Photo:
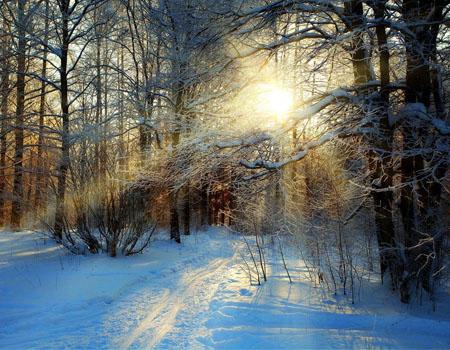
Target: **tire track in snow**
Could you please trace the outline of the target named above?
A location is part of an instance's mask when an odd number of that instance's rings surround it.
[[[164,337],[168,333],[173,329],[178,313],[185,305],[184,301],[189,301],[195,296],[199,295],[198,291],[204,281],[215,276],[231,262],[234,258],[219,258],[214,260],[205,267],[189,271],[181,278],[176,286],[173,290],[166,289],[158,303],[146,316],[136,329],[127,338],[121,345],[120,349],[128,349],[142,336],[146,335],[146,333],[151,333],[151,340],[145,344],[145,348],[151,348],[158,344]]]

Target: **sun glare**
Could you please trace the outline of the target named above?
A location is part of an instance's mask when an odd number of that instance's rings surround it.
[[[276,87],[270,87],[263,92],[261,97],[262,101],[262,106],[266,113],[274,114],[280,119],[286,118],[291,110],[293,105],[293,100],[292,95],[287,89]]]

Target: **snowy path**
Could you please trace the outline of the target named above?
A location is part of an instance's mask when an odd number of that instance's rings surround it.
[[[226,269],[232,265],[232,258],[217,258],[202,268],[194,269],[183,274],[183,276],[173,288],[167,288],[158,299],[158,303],[147,313],[145,317],[139,325],[126,339],[121,345],[121,349],[134,348],[152,348],[158,345],[163,338],[170,332],[174,332],[174,327],[176,322],[185,326],[182,330],[185,337],[196,321],[200,313],[207,311],[210,299],[218,287],[217,283],[224,274]],[[181,311],[185,311],[184,315],[180,315]],[[191,327],[186,327],[189,323]]]

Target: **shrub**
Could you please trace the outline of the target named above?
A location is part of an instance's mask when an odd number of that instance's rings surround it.
[[[104,252],[113,257],[121,254],[126,256],[141,253],[150,243],[152,236],[156,229],[157,224],[148,218],[149,197],[147,191],[136,187],[131,187],[123,191],[111,186],[106,188],[102,196],[92,203],[79,196],[74,205],[75,217],[72,224],[67,218],[64,220],[63,235],[62,239],[57,239],[52,225],[46,224],[51,236],[70,251],[75,254],[84,254],[88,251],[93,254]]]

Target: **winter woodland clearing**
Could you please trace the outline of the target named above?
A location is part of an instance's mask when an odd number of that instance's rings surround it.
[[[449,348],[448,305],[450,294],[450,0],[0,0],[0,302],[0,348]]]
[[[385,349],[445,349],[450,347],[450,322],[448,297],[440,302],[435,313],[429,304],[409,306],[393,299],[390,291],[379,284],[379,279],[376,275],[363,281],[361,296],[353,306],[349,296],[329,294],[323,285],[308,280],[304,261],[293,251],[286,252],[286,260],[292,279],[290,284],[276,247],[269,247],[268,281],[260,285],[250,284],[232,241],[237,239],[234,234],[220,227],[212,227],[206,232],[198,232],[186,238],[180,246],[170,241],[166,235],[159,235],[149,248],[141,255],[111,259],[105,255],[92,256],[73,255],[36,233],[26,232],[15,233],[5,232],[0,234],[0,309],[1,313],[0,334],[0,349],[49,348],[89,349],[212,348],[245,349],[253,348],[330,349],[340,348]]]

